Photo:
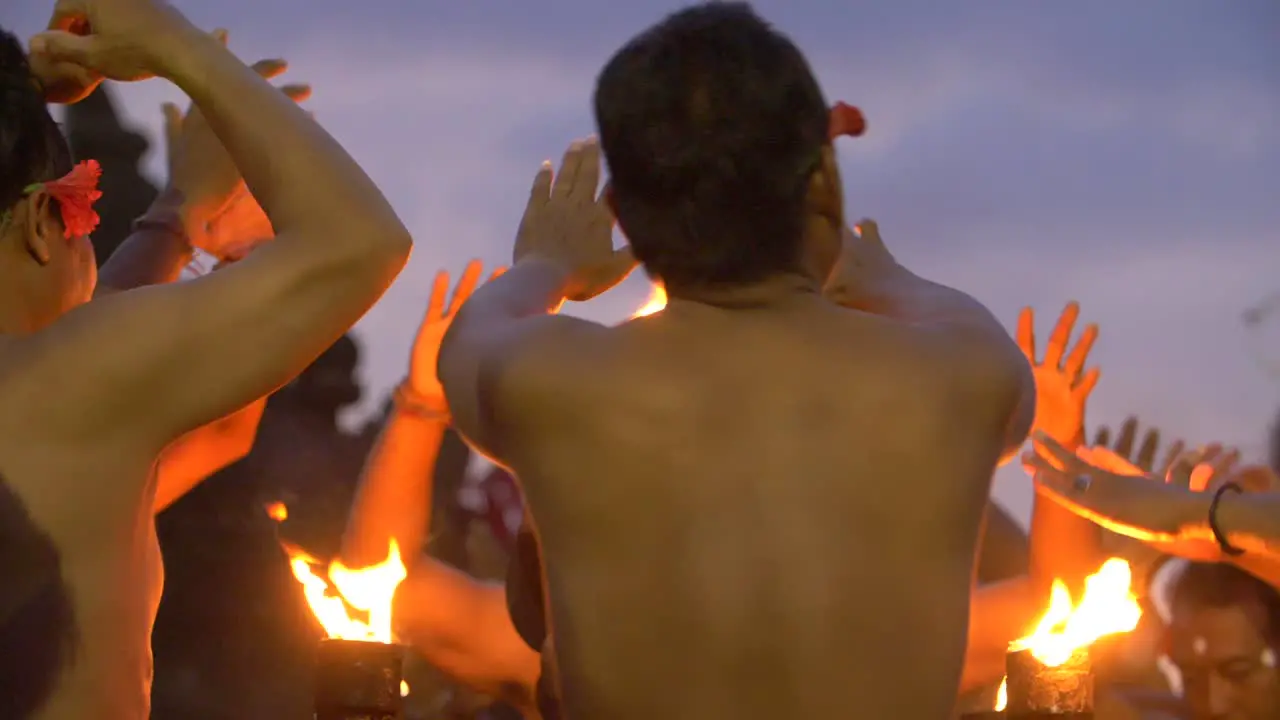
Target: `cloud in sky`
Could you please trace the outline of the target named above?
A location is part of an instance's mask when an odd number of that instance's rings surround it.
[[[1103,326],[1095,357],[1104,374],[1090,409],[1090,423],[1115,422],[1132,412],[1194,442],[1218,439],[1245,444],[1257,457],[1280,394],[1247,354],[1239,311],[1280,286],[1280,51],[1272,42],[1280,24],[1280,6],[1264,0],[1220,4],[1167,0],[1156,14],[1148,3],[978,3],[850,3],[836,7],[773,0],[755,5],[804,46],[830,98],[861,104],[870,119],[870,134],[840,147],[851,216],[876,216],[892,248],[913,270],[974,293],[1012,327],[1019,306],[1036,306],[1043,335],[1067,298],[1081,300],[1084,319]],[[613,48],[678,4],[648,0],[616,5],[580,0],[546,0],[536,9],[497,0],[442,5],[393,0],[368,5],[327,0],[230,0],[217,6],[180,3],[201,25],[231,27],[233,46],[246,60],[276,54],[292,60],[291,78],[316,84],[310,107],[383,188],[418,240],[412,263],[384,300],[359,324],[372,402],[404,373],[406,354],[435,270],[460,268],[470,257],[505,263],[529,181],[540,160],[556,157],[571,138],[590,132],[589,99],[595,73]],[[171,87],[155,82],[118,88],[130,121],[156,133],[161,102],[179,97]],[[581,310],[589,318],[615,322],[644,300],[647,284],[639,277]],[[1027,481],[1017,470],[1001,473],[996,493],[1024,519],[1031,499]],[[29,34],[44,22],[37,2],[0,12],[0,23]]]

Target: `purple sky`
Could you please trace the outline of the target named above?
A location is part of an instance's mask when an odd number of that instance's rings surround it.
[[[805,48],[829,97],[862,105],[870,121],[869,136],[840,146],[849,214],[875,217],[895,254],[916,272],[974,293],[1011,327],[1021,305],[1040,311],[1042,334],[1068,298],[1082,302],[1084,319],[1102,324],[1095,359],[1104,369],[1090,412],[1091,426],[1135,413],[1197,443],[1221,438],[1261,457],[1267,427],[1280,405],[1280,394],[1252,356],[1239,313],[1280,285],[1280,5],[1271,0],[1028,3],[1011,0],[953,3],[915,1],[826,3],[768,1],[755,6]],[[179,1],[201,25],[229,27],[233,48],[247,60],[280,55],[293,63],[288,78],[316,86],[310,108],[380,184],[418,240],[413,260],[386,297],[357,327],[366,351],[362,370],[376,397],[403,375],[407,350],[436,269],[459,269],[471,257],[506,263],[528,183],[540,160],[557,157],[569,140],[593,131],[588,102],[595,73],[612,49],[679,3],[646,0],[615,4],[580,0],[435,2],[310,0]],[[156,132],[162,101],[179,99],[172,86],[155,81],[118,89],[130,122]],[[611,323],[644,301],[647,282],[638,274],[620,289],[573,311]],[[0,9],[0,24],[26,35],[42,27],[51,2],[31,0]],[[1022,518],[1030,504],[1030,485],[1018,469],[1004,471],[996,493]],[[1280,361],[1280,334],[1262,346]],[[157,175],[161,159],[153,153],[147,167]]]

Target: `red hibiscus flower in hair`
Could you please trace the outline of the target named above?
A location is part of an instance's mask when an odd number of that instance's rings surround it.
[[[866,122],[865,117],[859,108],[847,104],[839,101],[830,111],[829,139],[834,140],[842,136],[857,137],[863,135],[866,130]]]
[[[87,160],[76,164],[71,171],[61,178],[36,185],[32,189],[43,188],[48,195],[58,203],[64,226],[64,236],[68,239],[89,235],[98,225],[101,219],[92,206],[103,194],[97,187],[101,176],[101,165],[95,160]]]

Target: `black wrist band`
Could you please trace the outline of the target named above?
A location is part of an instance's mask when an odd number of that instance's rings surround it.
[[[1243,550],[1231,544],[1224,533],[1220,529],[1217,518],[1219,504],[1224,494],[1229,491],[1239,495],[1245,491],[1237,482],[1229,481],[1222,484],[1214,493],[1208,511],[1208,524],[1215,540],[1224,554],[1228,556],[1237,557],[1244,554]]]

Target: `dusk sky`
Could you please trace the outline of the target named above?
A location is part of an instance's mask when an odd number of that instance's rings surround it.
[[[1227,440],[1262,458],[1267,429],[1280,408],[1280,391],[1256,358],[1265,354],[1280,366],[1280,315],[1252,350],[1240,313],[1280,287],[1280,5],[1271,0],[1150,0],[1031,3],[1014,0],[835,2],[769,0],[754,5],[806,51],[829,98],[862,106],[869,120],[869,134],[839,146],[850,217],[875,217],[890,248],[904,264],[926,277],[966,290],[985,303],[1012,329],[1020,306],[1036,307],[1042,337],[1069,298],[1082,302],[1082,319],[1102,325],[1094,360],[1104,371],[1089,412],[1089,427],[1134,413],[1193,443]],[[557,158],[569,141],[594,131],[589,104],[595,73],[620,43],[681,4],[656,0],[605,3],[576,0],[442,2],[309,0],[224,0],[218,3],[178,2],[200,26],[230,28],[232,48],[245,60],[282,56],[292,63],[287,79],[315,85],[309,107],[380,185],[417,239],[412,261],[382,302],[358,326],[370,407],[404,374],[408,349],[436,269],[458,270],[472,257],[505,264],[531,178],[542,159]],[[130,123],[156,135],[161,103],[181,96],[163,80],[115,88]],[[648,285],[639,273],[616,291],[572,311],[603,322],[619,322],[646,299]],[[25,0],[0,9],[0,24],[25,36],[42,28],[52,1]],[[1005,469],[996,483],[997,496],[1025,519],[1032,492],[1020,469]],[[157,178],[163,158],[153,152],[146,167]]]

